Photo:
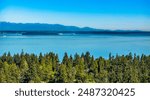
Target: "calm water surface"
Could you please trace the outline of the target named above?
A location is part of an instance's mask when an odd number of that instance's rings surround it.
[[[110,52],[114,55],[118,53],[119,54],[127,54],[130,52],[135,53],[140,55],[143,54],[149,55],[150,53],[150,36],[122,36],[102,35],[79,35],[77,36],[0,36],[0,55],[1,55],[6,52],[11,52],[11,54],[17,53],[21,53],[22,49],[23,49],[24,52],[31,53],[39,54],[41,51],[44,55],[44,53],[47,53],[51,51],[58,54],[61,60],[65,52],[66,52],[73,55],[76,53],[82,54],[80,53],[88,51],[93,55],[97,58],[97,57],[102,56],[106,58],[108,58],[108,56]]]

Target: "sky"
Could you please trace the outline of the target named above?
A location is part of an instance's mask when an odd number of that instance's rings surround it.
[[[86,27],[91,27],[100,29],[121,30],[141,30],[150,31],[150,0],[0,0],[0,21],[14,22],[19,23],[41,23],[58,24],[69,25],[73,26]]]

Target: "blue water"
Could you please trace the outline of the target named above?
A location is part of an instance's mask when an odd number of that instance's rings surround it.
[[[80,54],[83,52],[84,54],[87,50],[88,51],[95,57],[103,56],[104,58],[108,58],[108,56],[110,52],[114,55],[117,54],[121,55],[122,54],[127,54],[130,52],[135,53],[140,55],[143,54],[149,55],[150,53],[150,36],[122,36],[102,35],[80,35],[76,36],[72,35],[74,36],[0,36],[0,55],[4,54],[2,53],[9,52],[9,50],[11,54],[17,53],[21,53],[22,49],[25,52],[29,53],[33,53],[38,54],[41,52],[44,54],[45,53],[47,53],[51,51],[58,54],[61,60],[63,56],[66,51],[70,56],[70,54],[74,55],[76,53]]]

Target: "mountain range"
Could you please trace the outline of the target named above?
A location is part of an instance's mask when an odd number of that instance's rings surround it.
[[[0,31],[104,31],[100,29],[96,29],[88,27],[84,27],[82,28],[74,26],[66,26],[59,24],[50,24],[34,23],[23,23],[25,24],[21,23],[16,23],[4,22],[0,22]]]
[[[67,26],[59,24],[53,24],[37,23],[16,23],[4,22],[0,22],[0,35],[16,34],[27,35],[69,35],[86,34],[97,34],[97,35],[101,34],[105,34],[120,35],[146,35],[150,36],[150,32],[148,31],[132,30],[115,30],[113,31],[111,30],[97,29],[89,27],[83,27],[83,28],[75,26]]]

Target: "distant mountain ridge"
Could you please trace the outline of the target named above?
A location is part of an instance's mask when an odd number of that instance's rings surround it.
[[[11,34],[20,35],[77,35],[81,34],[86,35],[84,34],[90,35],[90,34],[94,35],[92,34],[99,35],[104,34],[104,35],[108,34],[106,35],[132,35],[136,36],[139,35],[150,36],[150,31],[131,30],[110,30],[98,29],[87,27],[79,28],[81,27],[73,26],[67,26],[59,24],[51,24],[35,23],[16,23],[4,22],[0,22],[0,35],[4,35],[2,36],[9,35],[13,35]]]
[[[104,31],[100,29],[96,29],[88,27],[84,27],[82,28],[74,26],[66,26],[59,24],[50,24],[34,23],[14,23],[4,22],[0,22],[0,31]]]

